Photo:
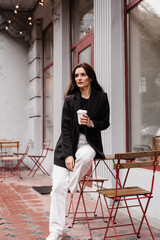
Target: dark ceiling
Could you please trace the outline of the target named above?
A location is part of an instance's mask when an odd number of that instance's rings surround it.
[[[39,2],[43,2],[43,0],[0,0],[0,31],[6,31],[13,37],[18,37],[23,38],[29,45],[30,41],[30,34],[32,27],[32,20],[28,20],[29,17],[31,17],[39,4]],[[14,13],[16,9],[17,13]]]

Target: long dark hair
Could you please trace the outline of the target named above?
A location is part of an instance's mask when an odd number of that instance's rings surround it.
[[[73,93],[79,89],[75,81],[75,72],[77,68],[82,68],[80,67],[84,68],[85,71],[87,75],[91,80],[92,78],[91,84],[91,88],[94,88],[99,91],[103,91],[103,90],[99,83],[98,83],[96,75],[94,70],[89,64],[85,63],[80,63],[73,69],[71,77],[71,80],[65,94],[65,96],[67,96]]]

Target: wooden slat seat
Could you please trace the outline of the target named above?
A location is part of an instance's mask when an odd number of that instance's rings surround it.
[[[17,148],[18,150],[19,146],[19,141],[3,141],[5,142],[0,142],[0,146],[1,150],[3,148]]]
[[[151,192],[149,191],[148,191],[142,188],[135,186],[131,187],[119,188],[117,190],[117,194],[116,196],[119,197],[123,197],[132,196],[143,195],[148,194]],[[109,198],[112,198],[112,200],[115,196],[115,192],[115,188],[111,188],[113,189],[106,189],[97,191]]]
[[[142,152],[133,152],[119,153],[115,154],[115,159],[118,159],[119,154],[120,155],[121,159],[126,160],[132,160],[138,158],[154,157],[155,156],[155,152],[158,154],[156,155],[160,155],[160,151],[144,151]]]
[[[150,167],[154,165],[154,161],[144,161],[140,162],[142,161],[137,162],[133,161],[135,162],[120,163],[119,166],[120,169],[133,168],[146,167]],[[114,165],[114,169],[117,169],[117,166],[119,165],[115,164]],[[155,163],[158,164],[158,163],[159,162]]]
[[[8,156],[6,157],[2,157],[2,161],[19,161],[20,159],[20,157],[12,156]]]
[[[86,181],[87,183],[87,181],[94,182],[101,182],[108,181],[108,179],[100,178],[96,179],[98,178],[89,178],[87,179],[83,180],[85,179],[80,180],[84,182]]]
[[[105,155],[105,159],[103,160],[111,160],[115,159],[115,155]]]

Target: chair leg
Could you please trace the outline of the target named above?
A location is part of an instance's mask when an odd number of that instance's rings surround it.
[[[28,176],[34,171],[33,176],[32,174],[32,178],[36,173],[38,170],[39,169],[44,173],[42,174],[47,174],[49,177],[49,174],[44,168],[42,165],[44,159],[41,160],[41,162],[39,162],[40,160],[38,157],[37,160],[34,156],[34,159],[32,156],[31,158],[34,163],[34,165],[30,171],[28,175]],[[36,167],[37,165],[37,169]],[[35,169],[35,171],[33,170]]]
[[[88,217],[87,212],[87,211],[84,199],[83,193],[82,192],[82,197],[83,205],[85,213],[87,223],[90,235],[90,236],[92,240],[92,235],[90,226]]]
[[[70,216],[68,215],[70,214],[72,214],[70,213],[74,214],[74,210],[73,199],[73,194],[71,194],[69,207],[68,210],[66,217]],[[72,211],[71,213],[71,209],[72,207]]]
[[[87,222],[88,227],[91,239],[92,239],[92,235],[90,225],[89,223],[87,211],[84,199],[83,192],[83,188],[84,187],[80,186],[80,193],[77,204],[74,214],[71,227],[73,227],[74,224],[76,220],[76,216],[78,212],[78,209],[81,198],[82,198],[83,206],[84,207],[85,219]]]
[[[79,205],[82,194],[82,192],[80,192],[78,200],[75,211],[74,212],[72,223],[71,227],[73,227],[73,226],[75,222],[76,217]],[[72,198],[72,200],[73,200],[73,199]]]
[[[133,228],[134,233],[137,234],[134,224],[134,222],[133,222],[131,214],[129,208],[127,204],[127,202],[124,196],[125,207],[127,210],[130,221]],[[115,212],[113,218],[114,223],[116,220],[116,218],[119,206],[120,202],[121,201],[118,201]]]
[[[30,169],[30,171],[28,175],[29,176],[33,171],[36,165],[36,160],[31,157],[31,158],[34,163],[34,167],[33,165],[32,169]]]
[[[34,163],[34,165],[30,171],[28,175],[29,177],[30,173],[31,175],[33,171],[34,171],[33,175],[31,176],[33,177],[37,171],[39,167],[38,168],[38,164],[39,158],[36,159],[36,157],[33,158],[32,156],[31,158]],[[34,172],[35,167],[37,166],[36,170]],[[44,174],[46,173],[42,171]]]
[[[32,174],[32,178],[36,173],[38,170],[39,169],[44,173],[42,174],[47,174],[49,177],[49,174],[44,168],[42,165],[44,158],[40,163],[38,160],[36,166],[37,164],[37,169],[35,170],[33,176]]]
[[[100,193],[98,193],[98,198],[96,202],[94,213],[94,216],[97,216],[96,213],[98,205],[99,202],[100,204],[100,205],[103,221],[104,219],[104,223],[105,221],[106,223],[104,215],[102,202]],[[102,182],[100,187],[99,187],[97,182],[97,189],[98,190],[102,189],[103,185],[104,182]]]
[[[139,198],[138,199],[141,209],[143,213],[143,215],[140,223],[139,228],[137,232],[137,237],[141,236],[140,235],[140,231],[145,217],[146,222],[148,226],[148,228],[150,232],[151,236],[153,240],[155,239],[152,232],[150,225],[146,216],[146,214],[150,200],[151,200],[151,197],[147,199],[149,200],[147,201],[145,209],[143,209],[143,207]]]
[[[104,235],[104,240],[106,239],[106,237],[110,238],[115,236],[108,236],[107,235],[109,228],[110,223],[111,223],[114,230],[115,235],[116,239],[119,240],[119,238],[116,230],[112,216],[112,214],[114,209],[115,201],[113,201],[112,206],[113,207],[109,208],[106,198],[105,197],[105,201],[109,215],[107,224],[106,229]]]
[[[10,174],[13,175],[14,175],[14,171],[17,170],[17,173],[16,173],[20,179],[21,177],[19,166],[18,169],[16,166],[14,169],[13,165],[14,167],[13,160],[12,161],[10,160],[7,161],[3,161],[3,179],[5,179],[6,173],[6,163],[8,163],[9,169]]]
[[[27,169],[27,170],[31,170],[30,169],[23,161],[23,160],[20,159],[18,165],[17,163],[16,168],[20,167],[21,162]]]

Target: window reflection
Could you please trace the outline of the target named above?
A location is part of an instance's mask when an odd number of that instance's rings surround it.
[[[50,67],[50,68],[44,71],[44,106],[44,131],[45,129],[44,136],[45,134],[44,138],[46,139],[50,139],[51,141],[51,146],[53,143],[53,67]]]
[[[94,17],[93,10],[93,0],[87,0],[89,1],[83,0],[75,0],[73,1],[72,2],[72,43],[74,43],[86,35],[92,30],[93,30]]]
[[[160,134],[160,116],[159,112],[160,106],[160,46],[159,42],[160,36],[160,1],[144,0],[136,7],[130,11],[128,24],[129,28],[129,36],[128,40],[129,44],[129,59],[130,67],[129,65],[130,72],[129,76],[130,80],[129,87],[130,85],[130,110],[129,108],[131,119],[130,117],[131,125],[130,123],[131,133],[130,131],[131,139],[131,147],[132,149],[136,146],[140,145],[152,147],[152,137]]]
[[[43,75],[43,88],[44,86],[43,93],[43,105],[44,103],[43,110],[43,126],[44,130],[43,131],[44,135],[44,139],[49,139],[51,140],[51,144],[50,147],[53,147],[53,25],[50,24],[44,32],[43,41],[44,39],[43,46],[44,46],[43,53],[44,58]]]
[[[53,61],[53,27],[52,25],[45,30],[44,39],[44,66],[46,66]]]

